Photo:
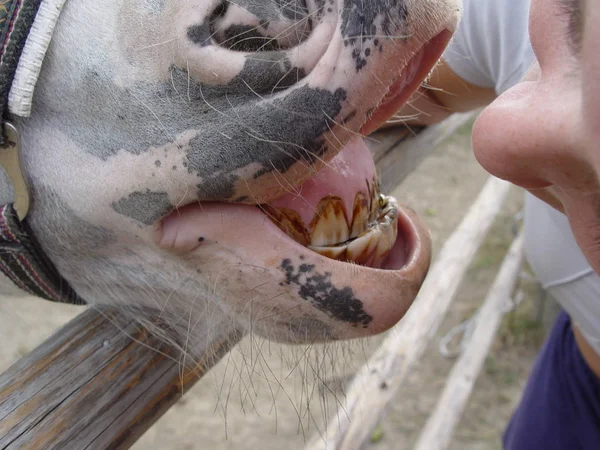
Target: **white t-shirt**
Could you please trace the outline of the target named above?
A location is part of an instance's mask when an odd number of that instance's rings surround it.
[[[444,54],[443,58],[454,72],[467,81],[478,86],[493,88],[499,94],[518,83],[536,60],[529,39],[528,28],[529,0],[463,0],[463,15],[458,29]]]
[[[444,59],[454,72],[467,81],[475,85],[492,88],[499,94],[518,83],[536,60],[529,39],[529,0],[463,0],[463,17],[455,36],[444,54]],[[524,235],[527,259],[543,287],[549,291],[579,326],[591,345],[600,353],[600,277],[592,269],[576,242],[566,216],[527,192],[525,204]]]

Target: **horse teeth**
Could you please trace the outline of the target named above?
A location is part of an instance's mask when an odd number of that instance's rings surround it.
[[[319,202],[315,215],[309,226],[311,238],[310,243],[311,246],[323,246],[346,242],[349,238],[350,234],[343,201],[337,197],[326,197]]]
[[[276,208],[269,205],[262,205],[261,207],[267,216],[285,233],[297,242],[305,246],[309,244],[310,238],[301,218],[296,211],[286,208]]]
[[[368,184],[368,193],[359,192],[355,197],[350,224],[347,218],[343,201],[339,197],[329,196],[324,198],[318,203],[315,214],[309,225],[305,226],[299,214],[291,209],[266,205],[261,206],[266,214],[279,228],[296,241],[314,251],[329,258],[342,261],[349,261],[373,267],[380,267],[396,242],[397,233],[398,207],[395,198],[379,194],[379,183],[375,180]]]
[[[379,205],[379,183],[377,180],[373,180],[372,184],[368,184],[370,198],[369,209],[368,223],[373,223],[378,216],[380,210]]]
[[[373,225],[365,232],[345,245],[327,246],[309,246],[310,249],[326,257],[338,260],[349,261],[372,267],[380,267],[387,257],[392,248],[395,244],[397,236],[397,227],[398,211],[395,199],[389,197],[385,197],[385,208],[379,216],[379,221]]]
[[[372,264],[377,267],[381,265],[388,255],[395,243],[397,238],[397,228],[398,210],[394,201],[394,207],[390,207],[385,215],[379,223],[378,227],[381,233],[381,236],[378,245],[374,254]]]
[[[378,246],[381,239],[381,232],[377,226],[365,233],[348,244],[348,258],[353,261],[360,264],[368,264],[370,258]]]
[[[383,221],[371,227],[369,230],[350,242],[344,245],[330,246],[309,246],[310,249],[320,254],[329,258],[344,261],[351,261],[356,263],[373,267],[378,267],[382,265],[396,241],[397,233],[397,210],[390,210],[390,214],[383,218]]]
[[[350,238],[355,238],[367,230],[369,222],[369,201],[364,193],[359,192],[355,197],[353,208],[353,213],[351,229],[350,234]]]
[[[339,246],[309,246],[310,249],[328,258],[343,261],[347,261],[350,259],[347,255],[348,249],[348,245],[343,245]]]

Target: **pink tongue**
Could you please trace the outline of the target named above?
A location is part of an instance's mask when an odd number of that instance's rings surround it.
[[[361,191],[368,197],[369,193],[367,183],[372,184],[377,175],[372,156],[363,139],[358,137],[350,142],[324,167],[313,177],[300,186],[295,192],[287,194],[269,203],[271,206],[289,208],[299,213],[305,224],[309,223],[315,214],[316,206],[322,198],[329,195],[338,197],[343,200],[346,210],[346,217],[352,217],[352,210],[356,194]]]

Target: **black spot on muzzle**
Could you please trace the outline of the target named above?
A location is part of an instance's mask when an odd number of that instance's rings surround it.
[[[345,47],[354,47],[352,51],[352,57],[355,62],[355,67],[357,72],[366,66],[369,57],[376,50],[383,51],[382,41],[388,40],[403,41],[407,36],[397,35],[397,30],[403,30],[408,16],[408,9],[404,0],[374,0],[367,3],[363,0],[344,0],[341,29]]]
[[[295,268],[290,259],[284,259],[280,265],[285,275],[284,285],[297,285],[300,297],[308,301],[315,307],[335,319],[347,322],[355,326],[366,328],[373,318],[363,310],[363,302],[354,296],[353,289],[349,287],[337,288],[331,281],[331,273],[321,273],[317,272],[314,265],[302,264]]]

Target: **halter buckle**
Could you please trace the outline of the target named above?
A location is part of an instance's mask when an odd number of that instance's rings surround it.
[[[10,122],[5,122],[2,123],[4,130],[4,146],[0,147],[0,164],[8,176],[12,184],[14,190],[15,198],[13,206],[21,222],[25,217],[29,209],[30,197],[20,164],[20,157],[21,143],[19,134],[17,128]]]

